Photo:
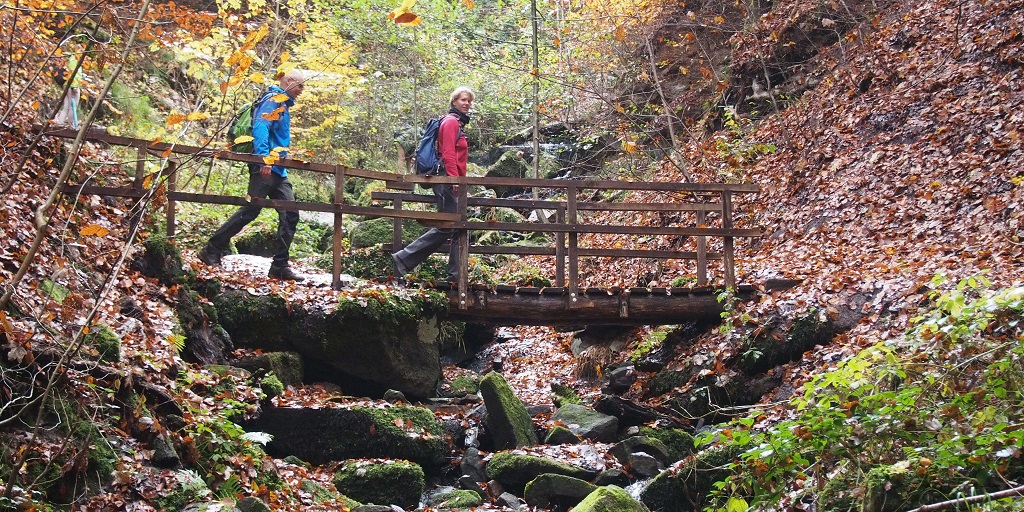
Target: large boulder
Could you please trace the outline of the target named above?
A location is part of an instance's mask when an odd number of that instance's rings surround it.
[[[502,376],[498,373],[491,371],[480,382],[480,393],[484,400],[487,411],[487,417],[486,422],[493,441],[495,450],[501,450],[519,447],[537,445],[538,439],[531,418],[526,408]]]
[[[434,395],[441,376],[437,341],[439,318],[446,313],[447,300],[441,293],[429,292],[402,297],[382,294],[378,297],[356,297],[345,300],[331,311],[302,303],[289,304],[276,295],[256,296],[240,291],[227,291],[214,298],[222,324],[237,345],[273,351],[294,350],[302,355],[307,374],[339,384],[347,393],[378,397],[391,388],[413,398],[425,398]]]
[[[583,405],[573,404],[565,404],[552,415],[551,420],[556,423],[561,422],[573,433],[583,438],[589,439],[600,442],[610,442],[615,439],[618,429],[618,421],[616,417],[600,413]]]
[[[415,464],[401,460],[359,460],[357,461],[348,461],[341,465],[335,473],[334,482],[338,491],[361,503],[381,505],[396,505],[405,509],[415,509],[425,488],[425,477],[422,469]]]
[[[651,512],[648,507],[632,498],[624,489],[613,485],[604,487],[600,487],[589,495],[575,507],[573,508],[573,512]]]
[[[532,455],[519,454],[505,451],[494,454],[487,464],[487,475],[507,488],[517,493],[521,492],[529,482],[541,475],[547,473],[567,476],[588,481],[595,476],[593,471],[563,463],[553,459]]]
[[[312,409],[274,407],[266,408],[256,419],[242,424],[246,430],[270,433],[275,437],[266,447],[267,453],[279,458],[293,455],[302,460],[318,465],[346,459],[371,458],[405,459],[416,463],[430,471],[441,468],[451,450],[441,424],[428,409],[408,406],[395,406],[383,408],[369,407]]]
[[[744,450],[736,444],[707,449],[681,463],[680,467],[661,472],[641,492],[640,499],[649,509],[667,512],[695,512],[703,510],[706,503],[706,498],[715,483],[731,475],[728,465],[736,459]]]
[[[541,474],[526,485],[524,492],[524,499],[529,506],[536,507],[543,510],[568,510],[576,505],[597,488],[594,484],[580,479],[558,474]]]

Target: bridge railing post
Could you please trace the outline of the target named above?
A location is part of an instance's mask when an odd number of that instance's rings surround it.
[[[707,286],[708,282],[707,271],[707,236],[696,236],[697,250],[697,285],[701,287]],[[703,209],[696,212],[696,224],[698,227],[706,224],[706,213]]]
[[[341,256],[343,241],[343,221],[342,206],[344,203],[344,197],[346,174],[346,167],[337,164],[334,169],[335,188],[333,206],[334,206],[333,253],[332,278],[332,289],[340,289],[341,285],[340,279],[341,269]]]
[[[456,230],[456,235],[450,243],[458,243],[458,267],[459,271],[458,280],[458,289],[459,309],[467,309],[469,269],[469,246],[468,231],[464,229]],[[468,186],[463,183],[457,184],[458,196],[458,210],[461,222],[468,222]]]
[[[732,236],[727,235],[723,237],[723,261],[725,285],[727,289],[736,290],[736,280],[734,264],[734,240]],[[732,215],[732,207],[731,192],[727,190],[723,190],[721,194],[722,212],[722,228],[728,230],[733,228]]]
[[[573,230],[568,233],[568,245],[567,250],[569,286],[569,308],[575,308],[579,303],[579,298],[578,233]],[[578,187],[574,185],[567,186],[566,220],[566,224],[574,228],[578,221],[577,198],[578,200]]]
[[[167,225],[166,230],[168,238],[173,238],[176,233],[176,202],[173,197],[177,189],[177,161],[170,159],[167,164],[167,193],[167,201],[165,207]]]
[[[555,235],[555,265],[556,269],[555,282],[555,287],[565,287],[565,270],[566,248],[565,246],[566,236],[565,232],[557,232]],[[566,209],[565,205],[559,205],[556,209],[556,223],[564,224],[566,217]]]

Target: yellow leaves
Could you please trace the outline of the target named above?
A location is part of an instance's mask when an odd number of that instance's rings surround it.
[[[241,135],[243,136],[236,137],[233,142],[235,144],[242,144],[253,141],[255,139],[250,135]]]
[[[416,14],[412,10],[418,0],[404,0],[400,6],[388,14],[388,19],[392,20],[395,24],[405,24],[415,26],[422,23],[422,19]]]
[[[468,9],[472,10],[475,6],[475,4],[473,0],[462,0],[462,4]]]
[[[1024,181],[1024,175],[1020,175],[1022,176],[1016,176],[1010,179],[1011,183],[1016,186],[1020,186]]]
[[[685,66],[679,66],[679,73],[685,76],[689,74],[689,68]]]
[[[270,98],[273,101],[277,103],[283,103],[289,100],[290,98],[287,94],[281,93],[275,95]],[[283,110],[283,107],[280,109],[278,110]]]
[[[638,144],[634,141],[623,141],[622,145],[625,152],[629,154],[634,154],[638,152]]]
[[[614,39],[617,41],[622,41],[626,38],[624,37],[626,36],[624,27],[622,25],[618,25],[614,33]]]
[[[109,232],[109,230],[101,226],[94,224],[89,224],[83,228],[79,233],[83,236],[89,236],[102,237],[106,236]]]
[[[210,117],[208,113],[202,112],[192,112],[187,115],[186,118],[189,121],[201,121],[206,119]]]
[[[282,52],[279,58],[280,63],[283,64],[289,61],[291,57],[289,52],[285,51],[286,52]]]
[[[725,18],[723,16],[719,15],[717,16],[715,16],[714,21],[716,24],[721,24],[725,22]]]
[[[253,73],[249,76],[249,80],[254,83],[261,84],[265,84],[266,82],[265,76],[261,73],[257,72]]]
[[[278,161],[279,157],[277,155],[271,154],[273,155],[267,155],[262,158],[265,165],[273,165]]]

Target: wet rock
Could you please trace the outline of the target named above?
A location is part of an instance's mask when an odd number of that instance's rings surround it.
[[[600,442],[610,442],[614,440],[618,429],[618,418],[601,413],[587,407],[575,404],[566,404],[555,412],[551,417],[552,421],[564,423],[572,433],[584,438]]]

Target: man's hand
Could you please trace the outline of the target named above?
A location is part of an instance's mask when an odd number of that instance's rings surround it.
[[[264,178],[269,178],[271,174],[273,168],[269,165],[263,165],[260,169],[260,175]]]

